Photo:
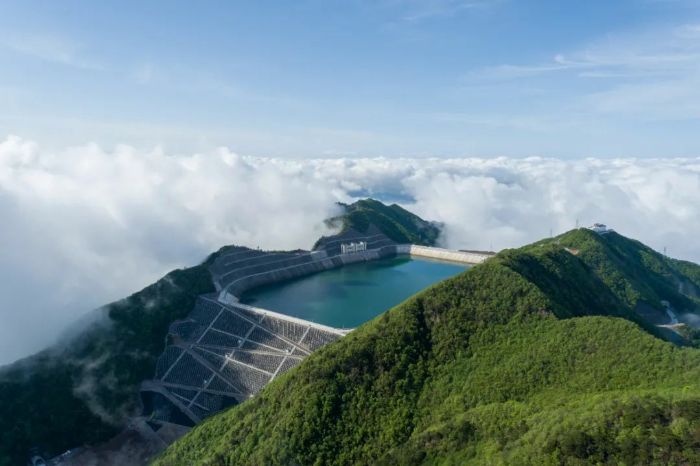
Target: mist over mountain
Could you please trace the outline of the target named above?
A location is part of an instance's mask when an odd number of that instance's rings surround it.
[[[700,0],[539,1],[489,0],[290,0],[206,2],[0,0],[0,466],[305,466],[348,465],[687,466],[700,463]]]
[[[423,217],[443,223],[441,243],[453,248],[499,249],[516,246],[575,227],[603,220],[660,251],[666,246],[670,255],[700,261],[700,245],[694,241],[700,234],[700,159],[609,159],[559,160],[543,158],[443,159],[374,158],[294,159],[241,156],[224,148],[193,154],[168,153],[159,148],[146,152],[125,145],[108,149],[92,144],[55,151],[43,149],[37,142],[9,136],[0,143],[0,214],[4,220],[0,238],[4,246],[0,251],[0,363],[6,363],[49,344],[61,328],[97,306],[139,289],[173,268],[196,262],[223,244],[233,243],[266,248],[307,248],[327,230],[322,221],[337,212],[335,203],[352,201],[355,196],[366,195],[394,201]]]
[[[683,460],[696,457],[700,447],[694,439],[698,361],[700,301],[700,265],[667,257],[637,241],[605,229],[600,233],[581,228],[519,248],[485,256],[482,263],[418,294],[317,351],[238,406],[210,417],[168,450],[158,464],[293,464],[372,462],[411,464],[442,457],[454,461],[501,458],[513,463],[524,454],[546,462],[562,454],[569,458],[649,458],[662,455]],[[58,345],[0,370],[0,419],[5,433],[0,444],[0,464],[13,464],[35,446],[50,457],[78,445],[78,455],[101,454],[113,459],[130,452],[133,464],[143,464],[159,450],[148,443],[129,446],[130,421],[144,423],[163,415],[139,398],[139,387],[168,366],[163,347],[183,341],[170,324],[191,314],[199,296],[216,294],[215,262],[232,262],[256,276],[259,265],[276,264],[284,254],[230,246],[219,249],[198,266],[175,270],[144,289],[103,308]],[[341,238],[376,237],[375,244],[436,244],[441,226],[400,207],[368,199],[337,206],[337,214],[324,224],[340,235],[321,237],[312,254],[286,253],[291,262],[336,248]],[[561,410],[593,415],[589,425],[552,421],[542,431],[535,428],[541,416],[557,420]],[[196,368],[178,370],[188,383],[202,383]],[[634,419],[618,417],[610,405],[620,404]],[[536,447],[522,449],[530,437],[537,437]],[[358,421],[369,411],[373,422]],[[509,418],[521,427],[512,431]],[[512,402],[523,408],[512,412]]]
[[[143,406],[139,391],[142,383],[153,378],[167,342],[177,337],[171,333],[171,324],[195,312],[195,304],[202,295],[210,295],[216,291],[214,267],[219,258],[244,251],[263,260],[279,258],[279,250],[266,253],[256,249],[227,245],[212,253],[201,263],[172,271],[141,290],[108,304],[72,325],[69,333],[65,331],[59,343],[19,361],[0,368],[0,432],[0,466],[13,466],[24,459],[32,447],[37,447],[46,455],[55,456],[75,447],[97,446],[92,455],[114,439],[121,453],[114,457],[114,448],[106,447],[109,466],[127,466],[119,461],[120,455],[137,452],[127,464],[153,454],[164,446],[161,440],[152,445],[153,433],[146,435],[146,446],[133,447],[119,435],[140,437],[127,426],[142,412]],[[341,234],[319,238],[319,242],[329,241],[315,252],[339,249],[338,240],[370,232],[375,237],[372,244],[394,245],[391,236],[397,241],[410,241],[424,245],[433,245],[440,231],[435,224],[422,219],[396,205],[388,206],[370,199],[336,207],[337,213],[329,222],[338,224],[333,229]],[[64,466],[83,466],[87,460],[84,456]],[[286,256],[294,258],[300,251],[290,251]],[[311,254],[302,252],[302,259],[308,259]]]

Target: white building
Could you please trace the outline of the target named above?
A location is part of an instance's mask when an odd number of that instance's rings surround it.
[[[615,231],[612,229],[607,227],[607,225],[599,223],[594,223],[593,226],[587,228],[601,235],[603,235]]]
[[[366,251],[367,247],[367,243],[362,241],[358,242],[353,242],[345,244],[341,244],[341,254],[347,254],[359,252]]]

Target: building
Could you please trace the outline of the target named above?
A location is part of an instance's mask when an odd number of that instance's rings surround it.
[[[341,244],[341,254],[347,254],[365,251],[367,250],[367,243],[363,241],[358,242],[353,242],[345,244]]]
[[[601,235],[603,235],[615,231],[612,229],[607,227],[607,225],[599,223],[594,223],[591,227],[587,227],[591,230]]]

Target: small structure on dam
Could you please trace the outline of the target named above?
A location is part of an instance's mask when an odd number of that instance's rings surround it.
[[[227,407],[240,403],[256,394],[270,381],[298,364],[315,350],[346,335],[352,329],[338,329],[239,303],[239,298],[246,290],[267,284],[309,275],[356,262],[369,261],[399,255],[412,255],[473,264],[485,260],[488,255],[410,245],[398,245],[372,224],[365,233],[349,230],[337,235],[320,238],[312,251],[268,252],[241,247],[229,247],[224,249],[209,268],[218,293],[199,297],[194,309],[186,319],[173,323],[170,328],[167,347],[158,360],[154,379],[142,383],[141,394],[144,415],[139,419],[147,422],[156,434],[172,425],[190,427],[207,417]]]
[[[346,243],[341,244],[341,254],[349,254],[366,251],[367,249],[367,243],[363,241],[357,242],[352,242],[345,244]]]

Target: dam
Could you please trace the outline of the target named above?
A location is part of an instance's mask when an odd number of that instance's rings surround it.
[[[433,259],[413,258],[404,255],[351,264],[346,266],[291,280],[257,287],[242,294],[239,302],[262,308],[274,310],[284,314],[338,328],[351,328],[356,327],[398,304],[418,292],[442,280],[464,271],[469,266],[461,263],[438,261]]]
[[[159,358],[153,379],[144,382],[141,387],[142,414],[133,422],[150,427],[154,435],[167,443],[166,433],[174,428],[187,429],[221,410],[242,402],[258,393],[265,385],[296,365],[317,349],[346,335],[354,328],[429,286],[488,259],[492,254],[396,243],[371,224],[365,232],[349,230],[337,235],[321,238],[311,251],[265,251],[237,246],[223,247],[209,268],[217,293],[200,296],[188,318],[174,322],[170,327],[165,350]]]

